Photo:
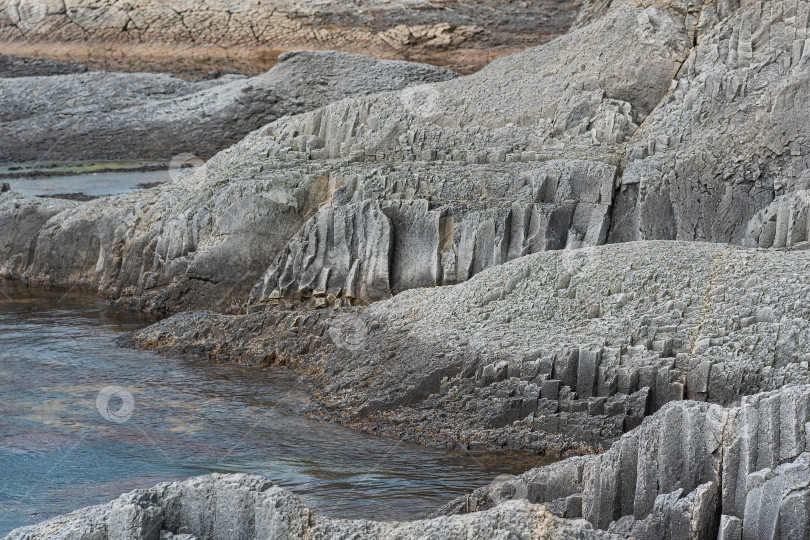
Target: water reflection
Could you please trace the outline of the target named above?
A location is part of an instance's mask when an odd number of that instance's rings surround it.
[[[534,456],[474,456],[461,452],[443,452],[360,434],[339,426],[306,418],[299,413],[310,403],[306,389],[290,374],[278,371],[161,357],[146,352],[115,348],[115,337],[155,321],[149,317],[106,305],[90,293],[29,287],[0,280],[0,536],[13,528],[87,505],[106,501],[130,489],[211,472],[242,472],[262,474],[303,496],[311,507],[331,516],[405,520],[421,517],[446,501],[488,483],[500,473],[515,474],[543,462]],[[101,389],[112,386],[121,387],[133,397],[132,415],[125,422],[109,421],[100,414],[96,402]],[[118,396],[110,399],[111,411],[119,410],[123,403]]]

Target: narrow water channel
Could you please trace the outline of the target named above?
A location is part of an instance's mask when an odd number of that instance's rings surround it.
[[[307,390],[292,376],[283,372],[156,356],[147,352],[117,348],[114,343],[120,334],[146,326],[154,319],[105,304],[92,293],[32,287],[0,280],[0,538],[13,528],[32,523],[91,504],[105,502],[131,489],[213,472],[244,472],[261,474],[303,496],[309,506],[329,516],[403,520],[420,518],[450,499],[487,484],[500,474],[516,474],[543,463],[542,458],[522,455],[486,456],[440,451],[367,436],[333,424],[315,421],[299,414],[309,404]],[[99,393],[110,387],[122,388],[116,392]]]

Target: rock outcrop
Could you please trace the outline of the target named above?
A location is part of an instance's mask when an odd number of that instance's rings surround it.
[[[334,519],[316,514],[307,508],[299,498],[261,477],[233,474],[202,477],[176,483],[160,484],[150,489],[133,491],[108,504],[88,508],[32,526],[12,531],[5,540],[52,540],[69,538],[73,540],[250,540],[254,539],[297,540],[302,538],[321,540],[352,538],[357,540],[390,539],[407,540],[425,538],[461,539],[476,538],[528,538],[540,540],[590,540],[619,538],[595,530],[584,520],[570,521],[555,517],[542,506],[520,501],[510,501],[494,509],[473,515],[440,517],[414,522],[382,522]]]
[[[457,286],[411,290],[364,308],[302,312],[277,309],[239,316],[191,313],[177,315],[133,335],[131,343],[169,353],[202,355],[221,360],[284,364],[315,377],[322,402],[331,415],[373,431],[422,442],[553,451],[606,449],[610,443],[667,403],[687,398],[728,406],[744,396],[793,384],[810,384],[808,344],[810,314],[806,302],[810,278],[806,252],[756,251],[719,244],[656,241],[629,243],[531,255],[489,269]]]
[[[777,198],[768,206],[753,216],[749,222],[744,241],[744,245],[749,247],[770,248],[790,248],[799,249],[806,248],[810,239],[810,223],[808,223],[808,210],[810,210],[810,191],[801,190]]]
[[[109,297],[146,310],[239,310],[235,316],[210,311],[181,313],[128,337],[125,343],[166,353],[290,367],[312,380],[322,415],[375,433],[428,444],[559,453],[604,453],[572,458],[452,503],[443,512],[514,511],[518,506],[492,506],[503,498],[526,498],[565,518],[584,518],[603,531],[634,538],[807,538],[808,480],[807,417],[810,405],[810,268],[807,214],[810,8],[806,2],[731,0],[595,0],[587,3],[571,32],[546,45],[495,61],[476,75],[340,101],[271,123],[169,184],[141,193],[83,203],[34,203],[13,194],[0,194],[0,221],[18,232],[0,248],[4,275],[52,282],[90,284]],[[397,531],[354,522],[354,530]]]
[[[718,538],[727,539],[786,539],[807,538],[810,533],[807,516],[810,479],[808,444],[810,386],[789,386],[776,391],[743,397],[740,406],[725,409],[720,406],[686,401],[670,403],[636,429],[622,437],[603,455],[574,458],[543,468],[533,470],[502,484],[483,488],[444,507],[436,515],[480,511],[517,497],[531,502],[545,504],[557,514],[569,517],[583,517],[595,526],[625,537],[644,539]]]
[[[316,4],[299,0],[245,1],[222,0],[201,5],[186,2],[153,0],[128,4],[109,0],[68,2],[3,0],[0,4],[0,42],[4,51],[17,54],[87,62],[95,68],[157,71],[199,74],[214,69],[237,69],[255,74],[271,67],[281,52],[299,49],[330,50],[370,54],[382,58],[427,62],[467,73],[481,68],[493,59],[543,43],[566,31],[576,16],[582,0],[540,0],[526,3],[464,0],[433,2],[418,0],[352,2],[344,0],[321,1]]]
[[[805,2],[748,2],[726,22],[705,33],[684,64],[660,106],[634,136],[626,151],[616,208],[622,212],[612,225],[609,241],[637,239],[668,239],[731,242],[738,243],[743,239],[749,219],[776,197],[810,187],[810,55],[810,5]]]
[[[142,228],[152,203],[126,197],[109,199],[60,216],[60,226],[44,228],[39,243],[74,253],[74,243],[96,238],[100,247],[94,257],[75,262],[82,270],[67,272],[61,257],[49,260],[44,251],[35,255],[21,275],[36,280],[80,282],[98,287],[102,293],[146,308],[168,310],[243,305],[251,288],[258,303],[280,297],[322,305],[329,296],[363,304],[410,287],[461,281],[484,268],[533,251],[602,242],[609,236],[617,210],[610,188],[619,181],[625,145],[661,101],[698,37],[726,14],[707,1],[699,21],[683,2],[641,4],[617,1],[605,15],[544,46],[496,61],[474,76],[339,102],[307,114],[287,117],[257,131],[217,157],[182,184],[153,189],[154,204],[173,209]],[[368,245],[370,268],[361,268],[355,240],[366,222],[388,229]],[[282,201],[292,225],[262,220],[266,211],[259,197]],[[243,260],[246,245],[255,246],[249,264],[218,272],[225,259]],[[241,191],[238,232],[231,228],[235,207],[232,190]],[[323,203],[322,214],[307,226],[307,237],[295,234]],[[617,70],[627,56],[641,59],[633,69]],[[191,300],[200,281],[206,282],[205,300]],[[352,237],[329,239],[330,223]],[[326,296],[311,302],[309,290],[321,285]],[[169,246],[169,236],[177,238],[172,248],[154,252],[146,246]],[[320,185],[317,196],[301,202],[313,184]],[[312,251],[314,260],[295,260]],[[206,259],[214,250],[218,260]],[[393,260],[384,265],[387,251]],[[288,269],[296,275],[281,276]]]
[[[168,162],[177,154],[190,154],[205,159],[237,142],[250,132],[282,116],[309,111],[343,98],[401,89],[414,84],[449,80],[457,75],[441,68],[398,61],[379,61],[368,56],[331,52],[304,52],[282,54],[277,66],[264,74],[253,77],[228,75],[212,80],[188,82],[167,75],[99,72],[43,77],[0,78],[0,129],[5,134],[0,150],[0,162],[38,162],[104,160],[154,160]]]

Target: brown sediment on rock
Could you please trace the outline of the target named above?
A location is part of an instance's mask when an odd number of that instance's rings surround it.
[[[495,59],[548,41],[568,30],[581,5],[581,0],[535,0],[531,2],[508,2],[457,0],[438,2],[368,2],[362,4],[340,1],[318,3],[317,9],[304,2],[277,0],[269,3],[254,1],[237,4],[228,0],[206,4],[205,8],[182,2],[148,2],[135,4],[85,1],[58,6],[47,3],[47,11],[20,12],[12,1],[0,3],[0,47],[5,53],[83,63],[92,68],[167,72],[193,77],[220,69],[235,69],[251,75],[270,69],[282,52],[293,50],[332,50],[369,54],[379,58],[431,63],[465,73],[476,71]]]

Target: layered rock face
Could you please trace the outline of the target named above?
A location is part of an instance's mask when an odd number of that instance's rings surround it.
[[[467,539],[472,538],[513,538],[589,540],[619,538],[595,530],[584,520],[573,521],[558,519],[541,506],[521,501],[511,501],[495,509],[473,515],[442,517],[405,523],[334,519],[316,514],[307,508],[300,499],[261,477],[234,474],[230,475],[213,475],[176,483],[160,484],[150,489],[133,491],[108,504],[89,508],[30,527],[16,529],[5,540],[39,540],[69,538],[73,540],[105,540],[109,539],[150,540],[248,540],[256,539],[295,540],[303,538],[318,540],[353,538],[359,540],[390,539],[407,540],[423,538]]]
[[[330,52],[298,52],[281,55],[278,66],[257,77],[229,76],[207,81],[187,82],[167,75],[96,72],[46,77],[0,78],[0,127],[5,135],[0,150],[0,162],[107,160],[133,159],[169,161],[174,156],[185,152],[205,159],[239,141],[250,132],[284,115],[301,113],[347,97],[400,89],[416,83],[443,81],[456,77],[452,72],[431,66],[394,61],[380,61],[367,56]]]
[[[557,514],[572,517],[584,516],[591,524],[624,537],[644,539],[661,538],[784,539],[807,538],[810,533],[807,516],[810,479],[807,427],[810,386],[789,386],[776,391],[743,397],[740,406],[725,409],[719,406],[692,402],[671,403],[618,441],[603,455],[571,459],[543,468],[533,470],[503,484],[481,489],[444,507],[438,514],[472,512],[492,507],[497,502],[518,498],[545,504]]]
[[[223,0],[199,5],[177,1],[153,1],[125,4],[109,0],[68,2],[2,0],[0,4],[0,41],[5,51],[24,55],[88,61],[99,67],[135,67],[149,70],[194,73],[224,67],[255,73],[270,68],[282,51],[297,49],[336,50],[367,53],[382,58],[427,62],[469,73],[486,65],[492,59],[546,42],[569,29],[581,4],[581,0],[539,0],[525,3],[460,0],[433,3],[419,0],[348,2],[344,0],[321,1],[315,4],[298,0],[246,1]]]
[[[314,376],[327,414],[369,429],[410,440],[451,445],[563,451],[607,449],[611,442],[667,403],[685,398],[727,405],[756,392],[810,382],[808,347],[808,269],[804,252],[752,251],[723,245],[658,241],[633,243],[536,254],[486,270],[465,283],[451,287],[411,290],[363,309],[306,312],[275,310],[239,316],[191,313],[178,315],[133,335],[131,343],[169,353],[202,355],[221,360],[283,364]]]
[[[254,285],[254,303],[284,299],[322,305],[332,299],[364,304],[414,286],[459,282],[491,265],[540,250],[600,243],[609,237],[616,211],[611,188],[619,179],[625,144],[664,96],[698,37],[726,14],[713,3],[706,3],[699,19],[680,2],[657,5],[617,1],[607,14],[548,44],[495,62],[474,76],[361,98],[341,101],[311,113],[282,119],[250,135],[183,182],[157,190],[140,201],[126,197],[109,199],[60,216],[59,226],[45,227],[37,244],[74,253],[92,237],[99,247],[81,261],[38,251],[20,275],[34,279],[92,284],[111,297],[129,299],[144,308],[168,310],[243,304]],[[267,209],[259,197],[280,203],[290,224],[274,218],[263,221]],[[225,259],[247,259],[250,250],[249,262],[217,275]],[[299,236],[294,235],[322,203],[328,203]],[[628,56],[641,58],[636,67],[617,70]],[[373,241],[362,236],[364,226],[379,232]],[[196,301],[188,290],[211,289]],[[357,237],[370,252],[360,257]],[[164,208],[156,222],[149,208]],[[68,271],[64,259],[75,261],[76,268]]]

